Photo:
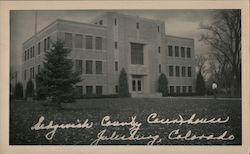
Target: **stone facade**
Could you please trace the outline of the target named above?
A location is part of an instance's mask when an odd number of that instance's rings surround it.
[[[132,96],[147,95],[153,95],[157,93],[157,81],[161,72],[167,76],[169,84],[169,91],[172,93],[181,93],[194,92],[195,88],[195,81],[194,44],[194,40],[189,38],[184,38],[165,35],[165,23],[161,21],[126,15],[114,12],[108,12],[97,18],[90,23],[82,23],[71,21],[67,21],[59,19],[49,25],[28,40],[23,45],[23,64],[22,66],[23,80],[22,80],[24,87],[30,78],[34,79],[35,74],[42,68],[42,62],[44,55],[44,50],[48,50],[51,44],[47,42],[53,42],[57,39],[61,39],[66,42],[66,46],[72,49],[71,56],[75,63],[75,70],[82,72],[83,81],[77,84],[81,94],[115,94],[118,90],[118,80],[121,69],[124,68],[128,75],[129,90]]]

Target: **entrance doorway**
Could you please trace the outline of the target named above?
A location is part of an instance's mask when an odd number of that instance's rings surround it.
[[[143,82],[142,78],[133,78],[132,81],[132,92],[135,93],[143,93]]]

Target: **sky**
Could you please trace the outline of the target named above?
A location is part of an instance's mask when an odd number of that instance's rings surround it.
[[[210,52],[209,47],[199,40],[204,30],[201,30],[199,27],[201,23],[206,24],[210,24],[213,20],[214,10],[142,10],[120,10],[116,12],[153,19],[157,19],[165,22],[165,34],[170,35],[179,36],[193,38],[195,41],[195,54],[205,54]],[[35,10],[22,10],[20,11],[10,11],[10,65],[13,71],[20,70],[21,68],[22,43],[34,35],[35,29]],[[40,11],[37,11],[37,32],[51,23],[58,18],[68,20],[75,21],[84,22],[88,23],[97,16],[99,16],[106,11],[92,10],[66,10],[44,10]]]

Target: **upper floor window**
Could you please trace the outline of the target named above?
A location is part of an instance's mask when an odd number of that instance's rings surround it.
[[[160,47],[158,47],[158,53],[162,52],[160,51]]]
[[[157,31],[160,32],[160,28],[161,27],[157,26]]]
[[[39,41],[38,46],[38,54],[39,56],[41,49],[41,45]]]
[[[118,63],[119,62],[115,61],[115,71],[118,71]]]
[[[143,51],[144,45],[142,44],[135,43],[131,43],[131,64],[139,64],[143,65],[144,61],[144,55]]]
[[[34,67],[31,67],[30,70],[30,79],[34,78]]]
[[[98,50],[102,50],[102,37],[96,37],[96,49]]]
[[[30,48],[29,52],[31,53],[29,55],[31,59],[32,57],[32,48]]]
[[[184,66],[182,66],[182,77],[185,77],[186,75],[186,67]]]
[[[86,36],[86,49],[92,49],[93,47],[93,41],[92,36]]]
[[[65,33],[65,47],[72,48],[72,34],[70,33]]]
[[[102,74],[102,61],[96,61],[96,74]]]
[[[101,25],[103,25],[103,20],[100,20],[99,23]]]
[[[180,75],[180,70],[179,66],[176,66],[176,77],[179,77]]]
[[[168,46],[168,54],[169,56],[173,56],[173,50],[172,46]]]
[[[175,57],[179,57],[179,47],[177,46],[175,46]]]
[[[86,74],[92,74],[93,72],[92,68],[93,62],[91,60],[87,60],[86,63]]]
[[[82,60],[75,60],[75,71],[80,74],[82,74]]]
[[[117,49],[118,47],[118,42],[116,40],[114,43],[114,48]]]
[[[24,61],[26,61],[26,49],[24,52]]]
[[[169,66],[169,76],[173,76],[174,73],[173,66]]]
[[[47,44],[46,46],[47,42],[47,39],[45,37],[44,42],[44,52],[46,52],[46,48]]]
[[[33,58],[35,55],[35,50],[34,46],[32,46],[32,50],[33,54],[32,52]]]
[[[139,29],[139,23],[137,21],[136,25],[136,28]]]
[[[185,48],[183,47],[181,47],[181,57],[185,57]]]
[[[29,58],[29,49],[27,49],[27,61]]]
[[[117,25],[117,18],[114,19],[114,24]]]
[[[190,58],[191,56],[191,49],[189,48],[187,48],[187,57]]]
[[[161,73],[161,64],[159,64],[159,73]]]
[[[40,63],[37,67],[37,68],[38,71],[36,72],[40,73],[41,70],[40,65]]]
[[[76,34],[75,37],[75,48],[82,48],[83,46],[83,35],[79,34]]]
[[[51,49],[50,48],[50,37],[48,37],[47,40],[47,50]]]
[[[191,67],[188,67],[188,77],[191,77],[192,75],[191,71]]]

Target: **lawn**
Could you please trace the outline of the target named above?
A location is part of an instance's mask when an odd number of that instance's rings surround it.
[[[99,132],[105,128],[100,125],[102,118],[108,115],[114,120],[128,122],[132,116],[137,116],[135,120],[142,123],[138,134],[143,135],[159,135],[162,141],[156,145],[241,145],[241,100],[224,100],[202,99],[194,99],[188,98],[184,99],[159,98],[110,98],[108,99],[91,99],[77,100],[77,102],[71,105],[71,108],[63,109],[57,109],[44,105],[40,102],[15,101],[11,102],[10,109],[10,145],[47,145],[51,144],[56,145],[64,144],[69,145],[88,145],[96,139]],[[149,124],[146,120],[151,113],[156,113],[162,118],[177,119],[180,115],[187,119],[193,114],[195,113],[197,118],[205,118],[209,119],[214,118],[219,118],[226,119],[227,115],[230,118],[228,122],[223,124],[199,124],[195,125],[161,124]],[[93,129],[58,129],[55,134],[52,140],[47,140],[44,135],[50,131],[48,130],[41,130],[39,131],[31,130],[31,127],[37,123],[40,116],[44,116],[46,126],[51,120],[55,123],[60,124],[73,123],[77,121],[77,119],[82,120],[88,119],[94,123]],[[177,129],[184,134],[190,130],[197,135],[207,134],[208,135],[213,134],[217,136],[225,131],[234,135],[235,139],[226,141],[218,140],[207,140],[203,139],[199,140],[170,140],[168,136],[170,132]],[[144,140],[136,141],[123,141],[119,140],[115,141],[107,140],[109,141],[100,141],[99,144],[119,144],[124,145],[128,144],[133,145],[145,145],[148,141]],[[129,134],[128,127],[107,127],[107,133],[115,132],[127,135]]]

